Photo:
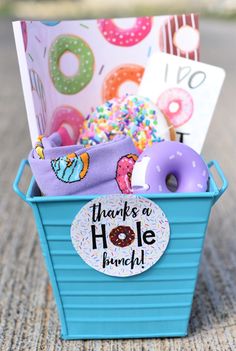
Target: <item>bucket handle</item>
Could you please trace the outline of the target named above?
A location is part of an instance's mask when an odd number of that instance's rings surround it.
[[[19,183],[21,179],[24,172],[26,166],[29,166],[29,163],[27,159],[23,159],[20,164],[18,169],[16,177],[13,183],[13,189],[20,198],[28,204],[30,204],[27,199],[25,194],[21,191],[19,187]]]
[[[215,204],[218,199],[220,198],[227,188],[228,186],[228,182],[224,175],[224,174],[220,166],[216,160],[213,160],[208,163],[208,165],[209,169],[214,166],[222,182],[221,188],[218,188],[218,192],[216,196],[215,195],[213,204]]]
[[[13,183],[13,189],[20,198],[25,202],[30,205],[29,201],[27,200],[26,195],[19,188],[19,183],[21,179],[24,172],[26,166],[29,166],[29,163],[27,159],[23,159],[21,162],[19,167],[17,173],[16,177]],[[208,163],[208,167],[209,169],[214,166],[222,182],[222,184],[221,188],[218,188],[218,192],[216,196],[215,195],[213,204],[215,204],[217,201],[222,195],[224,193],[228,186],[228,182],[224,175],[224,174],[220,166],[216,160],[213,160]]]

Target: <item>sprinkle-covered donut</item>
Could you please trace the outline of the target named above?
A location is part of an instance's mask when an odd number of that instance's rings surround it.
[[[49,69],[52,80],[55,87],[60,93],[70,95],[78,93],[86,87],[92,79],[94,71],[94,55],[91,49],[87,43],[81,38],[76,36],[70,35],[61,35],[54,41],[50,49],[49,58]],[[73,54],[79,59],[79,68],[76,74],[72,76],[68,76],[61,71],[60,64],[60,60],[63,55],[68,52]]]
[[[136,147],[140,152],[148,145],[150,145],[154,142],[164,140],[170,140],[175,139],[175,133],[173,128],[169,126],[168,122],[164,115],[157,106],[152,103],[149,99],[133,95],[127,95],[121,98],[111,100],[100,106],[90,115],[86,118],[82,132],[81,131],[80,143],[86,146],[92,145],[113,139],[116,134],[125,134],[131,137]]]
[[[52,134],[52,133],[57,131],[62,127],[68,128],[71,129],[72,133],[71,132],[72,136],[71,138],[72,140],[70,144],[75,144],[77,141],[84,122],[84,118],[80,111],[73,107],[71,106],[66,105],[58,107],[57,107],[53,113],[50,126],[47,134]]]
[[[146,148],[142,154],[139,157],[134,166],[131,181],[133,192],[134,194],[149,193],[170,193],[171,191],[167,185],[167,180],[170,175],[174,176],[176,180],[176,192],[203,192],[207,191],[209,174],[207,166],[199,154],[187,145],[177,142],[163,141],[165,142],[155,143],[151,146]]]
[[[138,156],[134,154],[129,154],[125,156],[124,156],[118,161],[117,165],[116,176],[116,180],[120,190],[123,194],[128,194],[132,193],[131,184],[131,177],[133,169],[135,163],[138,158]]]
[[[102,19],[98,20],[98,25],[99,29],[106,40],[110,43],[118,46],[129,47],[137,44],[143,40],[149,33],[152,27],[152,17],[141,17],[135,19],[135,24],[131,28],[125,29],[117,26],[113,19]],[[120,21],[129,21],[133,19],[120,19]]]
[[[121,85],[125,83],[126,82],[131,81],[139,85],[141,81],[144,71],[144,67],[134,64],[127,64],[118,67],[111,71],[106,77],[103,83],[102,90],[102,98],[104,102],[119,96],[119,92]]]
[[[133,242],[135,238],[135,234],[131,227],[127,226],[119,226],[115,228],[110,232],[109,237],[112,243],[116,246],[121,247],[125,247],[129,246]]]
[[[67,183],[71,183],[75,182],[80,181],[86,176],[89,166],[89,157],[88,153],[84,153],[80,155],[78,155],[74,153],[73,153],[62,157],[60,157],[56,159],[51,160],[51,166],[57,178],[63,182]]]
[[[185,90],[181,88],[170,88],[162,93],[158,99],[157,104],[161,110],[168,118],[171,123],[176,128],[181,126],[187,122],[191,117],[193,113],[193,100],[190,94]]]

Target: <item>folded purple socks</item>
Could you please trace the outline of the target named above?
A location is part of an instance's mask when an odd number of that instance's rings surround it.
[[[30,153],[28,158],[33,174],[40,189],[43,195],[52,196],[86,194],[91,195],[104,194],[131,193],[130,179],[132,172],[133,166],[138,156],[138,153],[130,137],[124,135],[115,137],[112,141],[103,143],[87,148],[79,145],[61,146],[61,139],[59,133],[55,133],[48,137],[44,137],[40,138],[34,149]]]

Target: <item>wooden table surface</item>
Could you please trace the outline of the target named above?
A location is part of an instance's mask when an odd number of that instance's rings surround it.
[[[192,311],[188,337],[171,339],[120,340],[88,341],[61,341],[60,336],[60,327],[52,293],[41,252],[31,209],[16,196],[11,187],[20,160],[26,156],[30,148],[29,134],[11,25],[10,21],[0,20],[0,80],[1,84],[0,99],[0,155],[2,167],[0,173],[0,286],[0,349],[4,351],[56,350],[123,351],[166,351],[210,350],[215,351],[236,350],[236,190],[236,162],[235,158],[236,118],[236,92],[235,88],[236,72],[236,23],[212,20],[202,20],[200,24],[202,41],[201,48],[201,61],[220,66],[226,69],[227,77],[204,147],[203,154],[206,159],[217,159],[222,167],[230,183],[228,191],[214,207],[211,214]]]

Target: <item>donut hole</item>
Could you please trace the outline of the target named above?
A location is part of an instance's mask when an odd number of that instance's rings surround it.
[[[119,96],[119,97],[123,96],[127,94],[135,94],[137,91],[137,83],[133,81],[129,80],[126,81],[122,84],[120,85],[118,94]]]
[[[65,76],[70,77],[76,75],[79,70],[80,63],[77,55],[69,51],[67,51],[60,57],[59,62],[59,68],[60,70]]]
[[[61,127],[64,127],[72,140],[75,140],[76,143],[76,140],[74,139],[76,139],[74,131],[72,126],[67,123],[62,123]]]
[[[166,180],[166,185],[169,191],[170,190],[172,192],[176,192],[178,188],[178,181],[175,175],[171,173],[167,175]]]
[[[121,29],[126,30],[134,27],[136,23],[136,18],[123,18],[121,19],[117,19],[113,20],[114,24]]]
[[[174,39],[174,43],[181,51],[189,53],[197,49],[199,45],[199,31],[190,26],[186,25],[181,27],[180,27],[178,31],[175,32]]]
[[[175,100],[174,100],[172,101],[171,101],[168,107],[169,111],[171,114],[175,114],[178,113],[181,107],[181,105],[179,101]]]
[[[124,233],[120,233],[118,236],[119,239],[121,240],[125,240],[127,235]]]

